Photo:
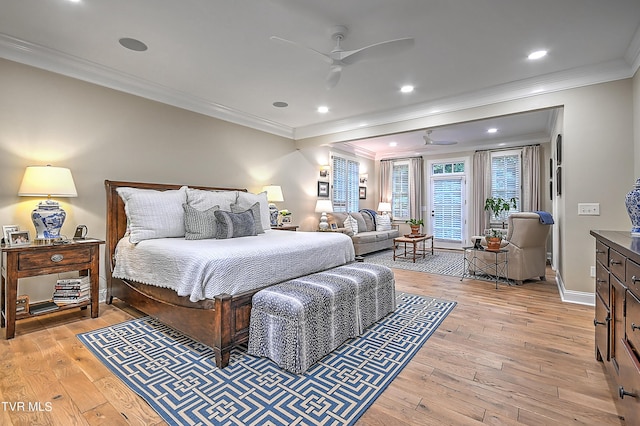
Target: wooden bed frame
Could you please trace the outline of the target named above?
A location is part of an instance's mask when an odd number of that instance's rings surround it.
[[[127,222],[124,207],[124,203],[116,191],[120,187],[160,190],[177,190],[183,185],[114,181],[105,180],[106,198],[107,196],[106,253],[107,304],[111,303],[114,297],[174,328],[202,343],[213,348],[217,367],[222,369],[228,365],[231,349],[248,341],[251,298],[259,289],[235,295],[221,294],[212,298],[193,303],[188,296],[178,296],[175,290],[147,285],[132,281],[112,277],[115,249],[118,242],[125,234]],[[245,189],[206,187],[189,185],[190,188],[206,190],[230,190],[247,192]]]

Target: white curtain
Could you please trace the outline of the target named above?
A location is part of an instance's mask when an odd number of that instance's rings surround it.
[[[380,202],[392,202],[392,190],[393,168],[393,160],[381,160],[380,163]]]
[[[424,173],[424,161],[422,157],[417,158],[411,158],[409,165],[409,185],[410,191],[409,195],[410,201],[409,205],[411,218],[422,218],[423,193]]]
[[[484,211],[485,200],[491,196],[491,173],[490,152],[486,151],[474,152],[473,159],[473,172],[471,200],[471,230],[472,235],[483,235],[484,230],[489,227],[489,215]]]
[[[521,211],[526,212],[540,210],[540,147],[537,145],[523,147],[522,156],[522,190]]]

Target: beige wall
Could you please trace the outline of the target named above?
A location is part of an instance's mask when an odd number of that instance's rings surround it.
[[[105,238],[105,179],[241,187],[258,193],[264,185],[272,183],[282,186],[285,202],[277,204],[280,209],[287,208],[293,212],[293,221],[304,230],[316,229],[318,215],[314,212],[319,165],[329,163],[329,147],[313,147],[303,151],[297,150],[292,140],[273,135],[51,73],[5,60],[0,61],[0,224],[16,224],[35,233],[29,214],[39,199],[18,197],[17,192],[26,166],[49,164],[71,168],[78,191],[78,198],[60,200],[68,215],[62,232],[70,237],[77,223],[88,225],[90,237]],[[31,295],[34,301],[50,298],[52,289],[27,282],[21,281],[21,291]],[[364,170],[373,170],[373,161],[362,160]]]

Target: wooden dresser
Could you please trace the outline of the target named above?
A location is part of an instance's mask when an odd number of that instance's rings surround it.
[[[623,410],[626,425],[640,425],[640,237],[630,237],[630,232],[614,231],[590,231],[596,240],[596,292],[594,325],[595,329],[595,355],[597,360],[604,362],[607,370],[617,384],[616,395]]]

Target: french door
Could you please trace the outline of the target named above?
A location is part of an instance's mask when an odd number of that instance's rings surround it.
[[[466,227],[467,223],[466,200],[467,195],[466,184],[466,161],[461,160],[453,161],[438,161],[429,164],[430,194],[429,200],[430,210],[430,232],[434,237],[434,241],[437,246],[443,248],[461,248],[466,241]]]

